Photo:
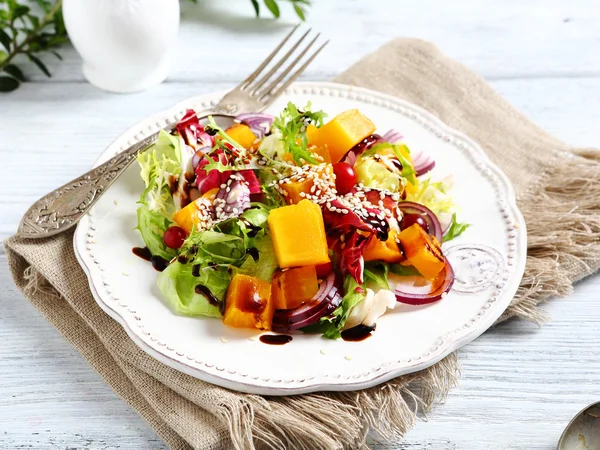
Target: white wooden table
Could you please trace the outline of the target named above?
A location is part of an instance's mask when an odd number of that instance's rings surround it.
[[[315,0],[308,21],[333,41],[306,73],[304,79],[327,80],[396,35],[414,36],[431,40],[449,54],[484,76],[498,91],[545,129],[576,145],[600,144],[600,11],[595,0],[453,0],[388,0]],[[255,20],[248,0],[206,0],[199,5],[184,4],[180,40],[171,75],[165,84],[140,94],[123,96],[104,93],[86,83],[81,75],[79,58],[71,48],[64,49],[65,62],[46,58],[54,78],[48,79],[26,66],[31,81],[12,94],[0,95],[0,238],[6,238],[15,231],[22,212],[41,195],[88,169],[107,144],[129,125],[188,96],[231,87],[239,81],[280,37],[296,18],[286,7],[283,21]],[[515,320],[488,332],[460,352],[464,371],[460,387],[452,391],[445,405],[439,406],[401,441],[384,448],[407,449],[510,449],[553,450],[564,426],[579,409],[600,397],[600,277],[592,277],[579,285],[571,298],[552,301],[545,308],[553,321],[541,328]],[[149,426],[107,387],[96,373],[18,293],[8,274],[5,253],[0,249],[0,448],[150,450],[165,447]],[[204,67],[203,47],[214,62]]]

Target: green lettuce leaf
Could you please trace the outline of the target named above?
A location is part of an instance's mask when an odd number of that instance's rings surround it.
[[[256,262],[249,253],[244,262],[240,267],[240,271],[248,275],[256,277],[265,281],[271,282],[274,274],[278,267],[278,262],[275,253],[271,237],[266,233],[262,238],[256,239],[254,248],[258,251],[259,258]]]
[[[171,249],[164,244],[163,237],[165,231],[170,225],[170,221],[159,213],[152,211],[145,205],[141,205],[137,211],[138,223],[137,227],[141,234],[145,244],[153,255],[161,257],[168,260],[172,259],[176,254],[175,250]]]
[[[389,266],[389,271],[397,275],[402,276],[422,276],[419,272],[415,267],[411,266],[406,266],[399,264],[392,264],[390,265]]]
[[[366,282],[370,281],[378,285],[380,288],[390,290],[390,285],[389,287],[388,281],[389,265],[384,262],[377,262],[371,261],[366,263],[365,264],[364,271],[364,275]]]
[[[183,315],[194,316],[222,317],[218,306],[213,304],[203,295],[196,293],[195,289],[198,284],[202,284],[207,287],[216,297],[218,292],[222,295],[226,290],[229,283],[229,276],[225,269],[226,278],[220,271],[209,268],[205,271],[200,271],[201,277],[194,276],[192,272],[193,268],[193,264],[182,264],[178,262],[174,262],[167,267],[164,271],[160,273],[157,283],[160,290],[171,306],[175,311]],[[213,272],[218,275],[212,275]]]
[[[453,213],[450,225],[448,229],[444,235],[442,241],[445,242],[449,241],[457,237],[465,231],[471,225],[467,223],[461,223],[457,222],[456,217],[456,213]]]

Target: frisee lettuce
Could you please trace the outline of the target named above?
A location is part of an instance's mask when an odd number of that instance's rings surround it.
[[[279,116],[275,118],[272,129],[276,131],[281,135],[280,139],[283,144],[285,151],[291,154],[294,160],[299,166],[307,163],[314,164],[319,164],[308,149],[308,138],[306,134],[306,128],[310,123],[318,127],[323,126],[323,121],[327,114],[322,111],[311,111],[311,101],[301,110],[290,101]]]
[[[181,164],[181,151],[179,138],[161,130],[155,144],[151,147],[138,155],[137,160],[141,169],[141,175],[146,187],[141,196],[140,203],[147,206],[149,210],[161,214],[167,218],[171,217],[174,211],[174,204],[169,185],[171,177],[177,177],[182,173]]]

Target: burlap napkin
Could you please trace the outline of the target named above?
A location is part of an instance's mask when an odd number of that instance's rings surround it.
[[[172,449],[280,448],[353,449],[363,446],[369,428],[374,427],[384,438],[402,434],[413,425],[416,407],[428,408],[436,399],[442,398],[455,382],[458,370],[457,357],[452,355],[428,370],[395,379],[378,387],[352,393],[323,393],[281,398],[272,398],[236,393],[202,382],[165,366],[138,349],[121,327],[97,306],[89,291],[86,277],[76,262],[72,247],[72,233],[45,240],[34,241],[11,238],[5,242],[10,267],[16,283],[29,299],[84,356],[122,398],[144,417]],[[540,322],[543,317],[535,306],[549,297],[569,293],[574,282],[598,269],[600,262],[600,155],[594,151],[573,149],[539,129],[502,99],[478,76],[443,55],[432,45],[417,40],[399,39],[389,43],[342,74],[336,81],[378,90],[404,98],[432,112],[448,124],[474,138],[513,181],[528,228],[529,247],[526,273],[518,293],[501,320],[516,316]]]

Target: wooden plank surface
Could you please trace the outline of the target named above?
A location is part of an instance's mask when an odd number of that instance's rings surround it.
[[[431,40],[447,53],[480,73],[503,95],[541,126],[574,145],[592,146],[600,141],[597,123],[600,106],[600,11],[593,0],[529,0],[384,1],[316,0],[308,22],[333,40],[303,78],[326,81],[394,36],[412,36]],[[294,22],[294,16],[285,8],[285,19],[278,22],[267,19],[255,20],[248,0],[204,1],[199,5],[183,4],[183,19],[171,75],[165,84],[138,95],[113,95],[97,90],[83,80],[77,55],[71,48],[64,51],[65,61],[60,64],[48,59],[54,77],[50,80],[26,67],[33,80],[14,93],[0,96],[0,154],[3,164],[3,176],[0,180],[0,240],[11,235],[27,206],[41,195],[86,170],[105,146],[130,124],[187,96],[229,88],[242,78]],[[564,425],[579,409],[600,397],[600,364],[597,355],[600,333],[600,278],[594,276],[579,285],[571,298],[551,302],[546,309],[552,321],[541,329],[516,320],[492,330],[460,351],[464,371],[460,387],[452,391],[446,404],[437,407],[403,439],[389,445],[373,444],[379,449],[522,449],[549,450],[554,448]],[[151,429],[101,381],[99,377],[17,291],[8,274],[5,254],[0,255],[0,448],[50,449],[153,449],[165,447]]]

